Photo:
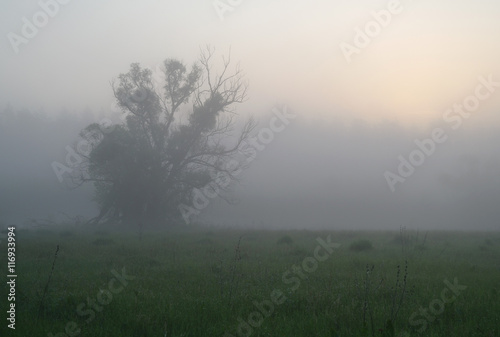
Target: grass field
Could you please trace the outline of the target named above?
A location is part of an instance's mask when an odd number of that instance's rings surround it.
[[[500,233],[438,232],[420,233],[413,231],[376,232],[250,231],[208,228],[189,228],[159,232],[146,232],[141,236],[134,231],[117,233],[106,227],[86,229],[53,227],[44,229],[16,231],[16,330],[7,329],[7,282],[1,282],[3,319],[0,336],[90,336],[94,337],[143,336],[364,336],[500,336]],[[4,236],[0,242],[1,274],[7,279],[6,241]]]

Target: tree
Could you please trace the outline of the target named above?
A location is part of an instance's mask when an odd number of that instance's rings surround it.
[[[158,223],[180,216],[178,206],[182,203],[190,203],[194,189],[201,188],[221,174],[233,179],[234,168],[226,164],[235,157],[255,126],[252,119],[248,120],[237,135],[233,134],[235,127],[235,116],[234,105],[245,100],[247,92],[247,85],[238,66],[230,73],[230,57],[224,59],[220,73],[214,75],[212,66],[213,50],[208,47],[201,52],[199,64],[194,64],[189,71],[183,63],[174,59],[164,60],[162,87],[157,86],[150,70],[136,63],[132,64],[128,73],[119,75],[118,80],[111,83],[117,103],[125,117],[125,122],[104,129],[97,124],[89,125],[80,135],[88,142],[90,149],[73,181],[78,186],[89,181],[95,184],[97,200],[101,212],[91,222],[112,221],[127,224],[138,224],[145,221]]]

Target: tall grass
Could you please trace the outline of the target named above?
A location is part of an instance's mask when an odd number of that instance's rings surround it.
[[[23,246],[17,254],[18,270],[16,305],[17,313],[16,336],[45,336],[49,333],[63,332],[68,322],[76,322],[81,330],[81,336],[166,336],[170,337],[181,336],[237,336],[240,319],[246,320],[256,310],[255,303],[269,299],[274,290],[280,290],[287,299],[283,304],[275,306],[273,313],[254,328],[251,336],[383,336],[391,331],[397,336],[404,330],[412,336],[499,336],[500,288],[500,233],[454,233],[430,232],[425,242],[425,251],[410,249],[403,255],[400,243],[393,239],[399,232],[359,232],[259,231],[188,229],[153,233],[145,230],[141,242],[134,231],[118,233],[108,228],[105,237],[114,243],[94,245],[95,231],[73,230],[74,234],[63,238],[58,234],[66,228],[52,228],[42,234],[19,230],[18,237]],[[439,297],[444,285],[443,280],[456,278],[468,288],[454,303],[446,306],[443,313],[421,335],[410,321],[410,316]],[[136,278],[101,311],[95,311],[95,319],[89,323],[76,313],[77,306],[107,287],[112,269],[119,270],[123,267]],[[295,291],[281,278],[284,272],[300,265],[305,257],[314,255],[318,237],[328,236],[342,245],[326,261],[319,263],[316,271],[302,278],[294,274],[300,281],[300,287]],[[364,253],[350,251],[349,244],[368,237],[374,248]],[[287,234],[294,238],[290,245],[277,245],[278,240]],[[6,259],[4,253],[0,257],[0,268],[6,268]],[[5,324],[0,327],[0,336],[8,336]],[[53,247],[59,243],[60,247],[56,263]],[[0,296],[6,296],[8,289],[4,283]],[[45,289],[42,302],[37,291]],[[47,264],[53,266],[47,279]],[[218,268],[219,258],[223,260],[223,269]]]

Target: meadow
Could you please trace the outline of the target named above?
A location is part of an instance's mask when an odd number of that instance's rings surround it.
[[[80,228],[67,226],[16,230],[16,330],[7,329],[6,299],[9,286],[4,281],[1,290],[3,319],[0,336],[179,337],[186,336],[323,336],[328,337],[371,336],[500,336],[500,233],[418,231],[402,229],[394,231],[275,231],[185,227],[162,231],[117,230],[111,227]],[[1,238],[0,271],[5,279],[7,274],[6,240]]]

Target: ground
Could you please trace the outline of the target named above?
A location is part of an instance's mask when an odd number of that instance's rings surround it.
[[[500,233],[396,231],[391,232],[343,231],[260,231],[195,227],[151,232],[121,231],[105,227],[78,228],[68,226],[16,231],[16,330],[8,329],[5,317],[0,328],[0,336],[138,336],[172,337],[179,336],[413,336],[500,336]],[[6,239],[0,241],[0,273],[7,276]],[[2,282],[2,313],[6,317],[8,283]]]

